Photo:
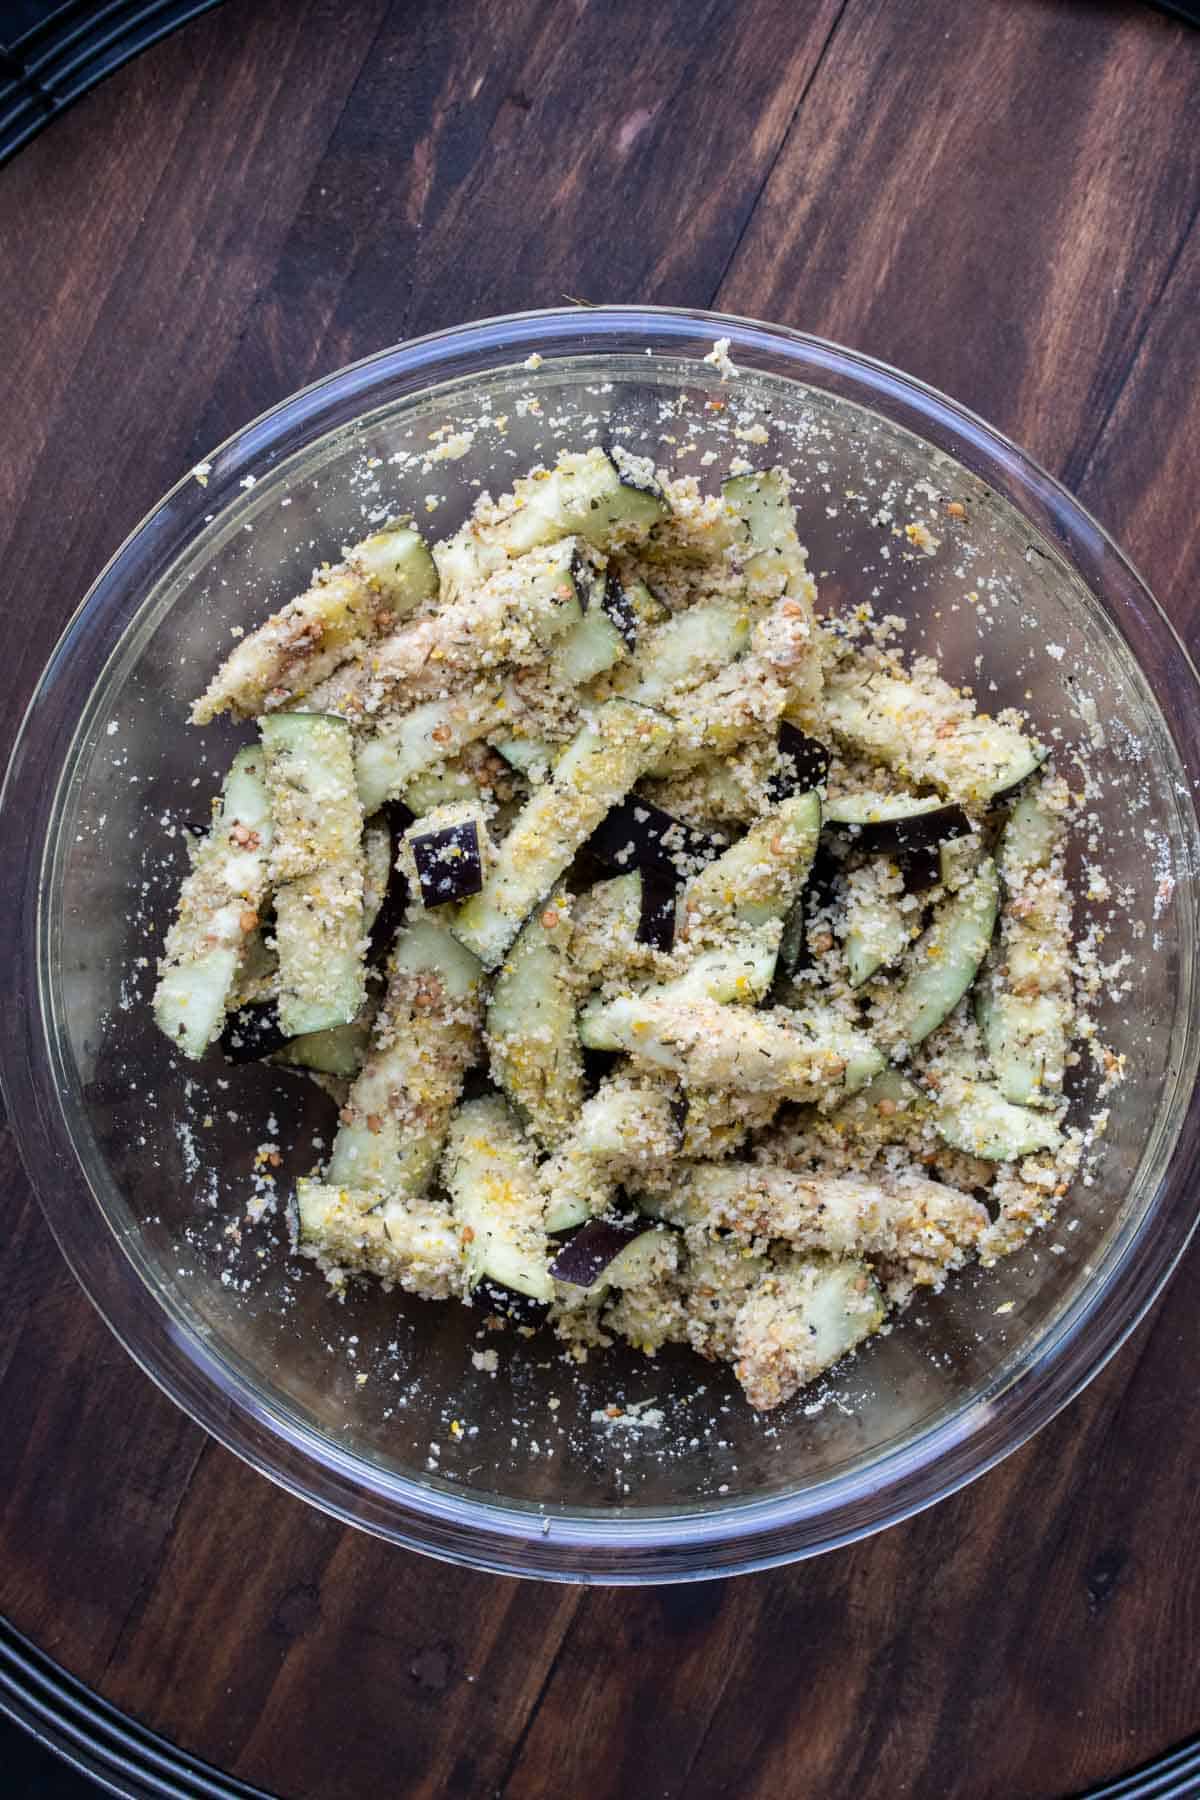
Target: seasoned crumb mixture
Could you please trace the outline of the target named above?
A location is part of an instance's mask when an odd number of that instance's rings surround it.
[[[466,525],[430,548],[411,519],[386,521],[235,647],[193,705],[196,725],[224,715],[257,723],[259,742],[238,753],[187,875],[159,969],[155,1017],[181,1054],[263,1062],[319,1082],[337,1105],[331,1145],[289,1198],[294,1247],[341,1293],[354,1279],[470,1305],[482,1285],[517,1297],[577,1364],[622,1338],[649,1357],[670,1343],[731,1367],[752,1408],[774,1409],[972,1261],[990,1265],[1050,1224],[1103,1134],[1106,1114],[1083,1119],[1069,1099],[1071,1071],[1088,1055],[1110,1090],[1124,1065],[1098,1041],[1090,1006],[1107,981],[1093,930],[1076,932],[1067,857],[1086,802],[1020,711],[989,712],[985,667],[975,690],[949,684],[931,656],[903,656],[904,622],[862,604],[824,612],[786,470],[737,461],[717,490],[619,446],[565,453],[495,498],[479,493]],[[934,558],[943,542],[922,519],[898,520],[898,554]],[[255,1219],[274,1205],[275,1142],[257,1160]],[[441,436],[421,465],[454,464],[473,442],[464,432]],[[610,1407],[597,1420],[653,1430],[662,1416]],[[1095,857],[1082,860],[1088,899],[1109,896]],[[706,358],[727,382],[736,374],[723,339]],[[768,437],[752,419],[732,434],[749,447]],[[494,1376],[497,1353],[473,1351],[474,1370]],[[938,530],[953,531],[965,509],[949,503]]]

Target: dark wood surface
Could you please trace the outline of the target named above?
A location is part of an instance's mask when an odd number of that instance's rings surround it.
[[[900,364],[985,414],[1070,482],[1131,552],[1183,631],[1200,637],[1200,222],[1200,33],[1140,5],[1032,0],[359,0],[237,0],[196,22],[113,77],[0,171],[0,578],[7,639],[0,681],[6,740],[61,622],[102,562],[170,482],[226,433],[312,377],[412,332],[562,297],[714,305],[814,330]],[[347,1531],[283,1496],[202,1436],[135,1369],[74,1289],[4,1136],[0,1249],[0,1611],[101,1694],[223,1768],[289,1796],[717,1797],[802,1800],[1057,1797],[1139,1763],[1200,1728],[1200,1484],[1200,1257],[1189,1258],[1165,1301],[1082,1399],[1023,1451],[964,1494],[882,1537],[812,1563],[734,1582],[629,1593],[522,1584],[438,1566]]]

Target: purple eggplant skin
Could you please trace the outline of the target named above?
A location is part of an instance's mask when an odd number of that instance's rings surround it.
[[[939,842],[907,846],[896,853],[907,894],[925,894],[940,882],[940,871]]]
[[[380,809],[392,833],[394,843],[398,844],[403,835],[415,822],[417,816],[402,799],[397,797],[385,802]]]
[[[782,973],[788,977],[812,965],[813,959],[808,940],[809,918],[832,900],[843,865],[822,841],[819,847],[804,889],[797,897],[785,921],[780,945],[779,966]]]
[[[623,1052],[612,1050],[593,1049],[587,1046],[581,1046],[581,1053],[585,1086],[589,1094],[594,1093],[600,1084],[623,1060]]]
[[[550,1273],[554,1279],[583,1288],[590,1288],[616,1256],[647,1229],[645,1220],[617,1224],[601,1219],[593,1219],[578,1227],[564,1243],[550,1266]]]
[[[474,1100],[490,1095],[494,1095],[497,1091],[491,1080],[490,1073],[486,1058],[486,1049],[481,1046],[477,1054],[483,1058],[467,1070],[464,1076],[460,1096],[463,1102]],[[503,1290],[509,1293],[513,1290]]]
[[[637,619],[633,606],[618,580],[610,573],[606,578],[602,600],[602,609],[617,629],[629,649],[633,650],[637,643]]]
[[[804,895],[800,894],[795,900],[785,919],[779,947],[777,980],[790,977],[800,969],[809,965],[812,961],[808,945]]]
[[[667,954],[673,950],[675,938],[678,888],[676,882],[649,869],[641,870],[641,902],[636,936],[638,941]]]
[[[367,960],[373,967],[381,966],[388,958],[398,933],[405,922],[410,896],[408,879],[393,861],[387,890],[380,909],[371,926],[368,941]]]
[[[424,905],[428,908],[464,900],[481,891],[483,886],[483,868],[478,826],[472,819],[441,830],[409,836]]]
[[[687,825],[662,809],[634,794],[614,806],[588,839],[585,848],[592,859],[609,873],[622,874],[634,870],[654,869],[675,879],[682,877],[681,863],[688,865],[688,871],[719,856],[728,845],[721,839]],[[668,835],[671,844],[663,846]]]
[[[396,862],[399,846],[404,834],[415,821],[416,816],[402,800],[395,799],[386,803],[381,810],[391,835],[388,886],[378,913],[371,926],[368,938],[367,962],[374,967],[382,966],[389,955],[398,932],[404,923],[410,896],[408,879]]]
[[[516,1292],[484,1277],[472,1291],[472,1304],[486,1314],[505,1318],[514,1328],[537,1329],[544,1323],[549,1303]]]
[[[228,1015],[219,1040],[220,1048],[226,1059],[234,1064],[265,1060],[289,1042],[288,1035],[281,1030],[276,1001],[250,1003]]]
[[[768,797],[774,802],[823,785],[827,777],[831,754],[826,746],[786,720],[781,720],[779,728],[777,747],[780,765],[767,782]]]
[[[664,498],[662,487],[653,476],[639,479],[627,469],[622,469],[615,458],[614,449],[621,448],[610,441],[602,443],[601,447],[604,455],[617,471],[621,486],[625,487],[633,491],[648,494],[659,500]],[[599,504],[597,500],[591,502],[593,509]]]
[[[965,810],[957,803],[947,802],[944,806],[903,819],[867,823],[857,827],[843,826],[837,821],[830,821],[828,829],[852,831],[854,846],[864,852],[887,854],[899,858],[927,847],[935,849],[942,843],[971,833],[974,827]]]

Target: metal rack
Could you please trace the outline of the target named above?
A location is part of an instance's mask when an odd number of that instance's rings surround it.
[[[0,1712],[107,1792],[124,1800],[271,1800],[271,1796],[230,1777],[182,1751],[112,1707],[42,1653],[7,1622],[0,1619]]]
[[[40,0],[9,0],[0,7],[0,164],[103,77],[183,23],[219,4],[219,0],[69,0],[66,5]]]

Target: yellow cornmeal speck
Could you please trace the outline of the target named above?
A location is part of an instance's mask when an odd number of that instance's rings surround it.
[[[456,1419],[451,1422],[449,1429],[452,1436],[457,1439],[461,1439],[464,1434],[464,1428],[460,1421]]]
[[[916,549],[927,555],[933,555],[939,547],[940,541],[931,534],[926,526],[920,522],[911,522],[904,527],[904,533],[911,545]]]

